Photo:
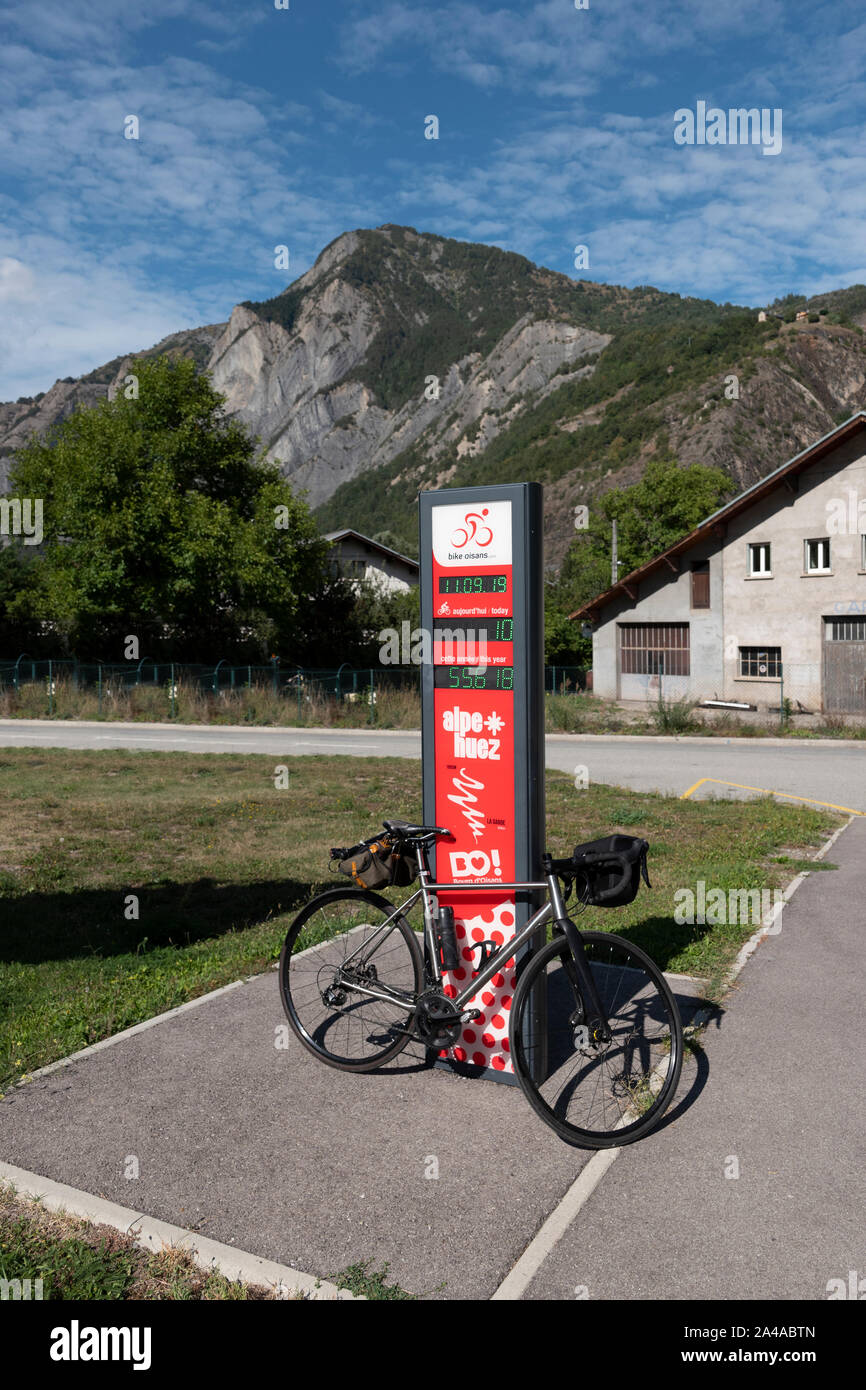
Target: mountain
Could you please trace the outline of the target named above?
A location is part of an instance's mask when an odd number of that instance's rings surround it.
[[[21,397],[17,402],[0,403],[0,492],[6,489],[15,451],[34,433],[41,434],[68,417],[75,409],[93,406],[123,384],[135,358],[150,358],[164,353],[191,358],[203,369],[207,366],[214,344],[226,325],[218,324],[178,332],[168,336],[148,350],[117,358],[82,377],[58,379],[50,389],[33,397]]]
[[[175,334],[144,354],[132,354],[74,381],[57,382],[45,396],[0,407],[0,468],[32,429],[42,430],[121,383],[136,356],[175,351],[208,369],[229,413],[248,425],[295,486],[305,488],[325,530],[349,525],[414,552],[418,488],[537,479],[545,483],[548,560],[557,565],[570,543],[574,505],[638,477],[647,460],[660,453],[721,466],[737,489],[751,483],[866,403],[863,325],[866,320],[866,286],[856,286],[807,299],[792,295],[774,305],[763,324],[754,309],[668,294],[645,285],[632,289],[573,279],[487,245],[461,242],[391,225],[345,233],[327,247],[307,273],[270,301],[239,303],[228,322]]]

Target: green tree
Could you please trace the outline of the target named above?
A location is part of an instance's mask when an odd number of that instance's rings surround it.
[[[33,573],[32,556],[28,555],[23,546],[13,543],[0,545],[0,654],[10,657],[17,655],[26,648],[33,656],[38,654],[39,640],[37,624],[20,615],[26,607],[26,596],[32,583]]]
[[[619,574],[621,578],[682,538],[719,507],[732,490],[731,479],[720,469],[700,465],[680,466],[675,459],[657,459],[650,462],[640,480],[629,488],[609,490],[590,509],[590,526],[576,536],[565,559],[550,607],[567,614],[611,586],[611,522],[617,520]]]
[[[75,413],[44,438],[33,438],[18,454],[12,482],[18,495],[43,498],[45,542],[33,568],[32,583],[14,600],[15,613],[47,622],[65,650],[120,660],[119,644],[127,633],[139,636],[141,655],[178,654],[190,659],[223,656],[252,659],[277,649],[290,660],[305,661],[304,632],[312,627],[310,613],[328,587],[327,548],[303,500],[294,495],[277,468],[258,459],[256,441],[223,414],[224,400],[190,361],[164,358],[135,362],[138,391]]]

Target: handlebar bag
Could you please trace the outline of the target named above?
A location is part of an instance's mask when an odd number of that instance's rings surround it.
[[[610,908],[625,905],[633,901],[637,894],[641,878],[650,887],[646,858],[649,845],[646,840],[619,834],[615,834],[595,841],[576,846],[572,857],[578,872],[578,898],[590,905]]]

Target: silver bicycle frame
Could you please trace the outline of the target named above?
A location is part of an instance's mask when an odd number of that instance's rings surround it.
[[[393,911],[359,947],[342,962],[341,970],[346,968],[359,955],[363,961],[396,928],[396,918],[411,910],[420,897],[424,904],[424,932],[428,958],[432,963],[435,978],[438,984],[441,980],[432,902],[440,893],[473,891],[489,893],[500,889],[522,891],[545,889],[549,895],[548,900],[526,923],[522,929],[499,948],[470,982],[451,1002],[457,1011],[461,1011],[471,998],[497,973],[504,961],[513,957],[537,930],[552,919],[557,920],[564,916],[564,905],[557,877],[553,873],[546,880],[515,883],[488,882],[467,884],[439,883],[430,880],[422,849],[418,846],[417,855],[421,886]],[[351,987],[355,992],[398,1004],[410,1012],[415,1008],[415,998],[387,988],[376,989],[353,982]]]

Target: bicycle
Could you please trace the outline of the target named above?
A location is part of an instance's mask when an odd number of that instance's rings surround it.
[[[514,980],[507,1047],[518,1083],[534,1111],[566,1142],[589,1148],[616,1147],[642,1138],[658,1124],[674,1096],[683,1060],[683,1033],[678,1007],[664,975],[643,950],[610,932],[580,932],[564,906],[573,887],[578,909],[631,901],[646,870],[646,843],[621,836],[576,847],[569,860],[542,855],[543,880],[516,883],[437,883],[430,875],[427,847],[449,830],[385,820],[385,832],[348,849],[331,849],[332,862],[365,865],[362,887],[338,887],[313,898],[290,925],[279,961],[280,993],[290,1025],[305,1048],[326,1064],[350,1072],[367,1072],[387,1064],[414,1039],[435,1055],[455,1047],[463,1029],[485,1016],[472,1002],[493,978]],[[452,911],[439,896],[501,890],[546,893],[546,900],[515,935],[501,945],[488,940],[458,948]],[[396,907],[365,884],[385,872],[388,883],[419,880],[419,887]],[[443,975],[471,951],[474,960],[467,986],[443,985]],[[550,925],[553,938],[514,963],[523,947]],[[423,929],[416,933],[406,916],[420,900],[423,906]],[[546,1012],[546,1028],[533,1028],[539,1006]],[[475,969],[474,950],[482,951]]]

